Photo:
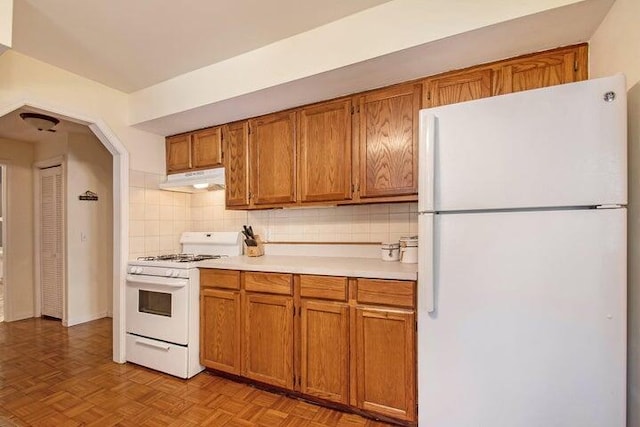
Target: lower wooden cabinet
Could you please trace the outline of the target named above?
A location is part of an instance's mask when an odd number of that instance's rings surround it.
[[[293,390],[293,298],[286,296],[246,293],[244,300],[244,326],[243,330],[244,348],[244,360],[242,374],[248,378]]]
[[[349,309],[347,303],[342,303],[322,301],[302,300],[301,305],[301,337],[300,350],[301,354],[300,377],[300,392],[339,403],[349,404]]]
[[[203,269],[201,273],[201,362],[204,366],[342,405],[355,407],[376,414],[410,422],[416,421],[416,283],[412,281],[353,279],[340,277]]]
[[[213,289],[201,289],[200,316],[201,337],[200,342],[200,357],[202,365],[217,370],[239,375],[241,371],[240,332],[241,317],[240,295],[239,291],[232,291]]]
[[[355,311],[356,321],[356,375],[357,405],[362,409],[405,420],[415,420],[416,410],[415,311],[356,307]]]

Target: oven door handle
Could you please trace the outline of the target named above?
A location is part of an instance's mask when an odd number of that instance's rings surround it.
[[[189,279],[179,278],[172,278],[157,276],[138,276],[129,274],[126,279],[127,285],[135,287],[141,287],[138,285],[152,285],[177,288],[185,287],[188,283]]]

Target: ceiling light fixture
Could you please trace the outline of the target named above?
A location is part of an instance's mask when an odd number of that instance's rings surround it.
[[[56,118],[47,115],[35,113],[20,113],[20,116],[24,121],[40,131],[47,131],[56,132],[52,128],[57,125],[60,121]]]

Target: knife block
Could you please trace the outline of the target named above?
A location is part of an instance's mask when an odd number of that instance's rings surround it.
[[[259,235],[256,235],[255,238],[257,245],[258,246],[246,246],[245,255],[251,257],[256,257],[263,256],[264,254],[264,245]]]

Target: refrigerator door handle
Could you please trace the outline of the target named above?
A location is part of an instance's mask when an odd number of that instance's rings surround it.
[[[419,299],[419,312],[433,313],[435,310],[435,299],[436,277],[434,268],[435,242],[435,214],[420,214],[420,235],[418,271],[419,288],[422,292],[419,291],[422,296]]]
[[[435,156],[436,134],[436,116],[423,111],[421,117],[420,125],[421,129],[421,138],[422,142],[419,148],[419,210],[421,212],[433,212],[435,208]]]

